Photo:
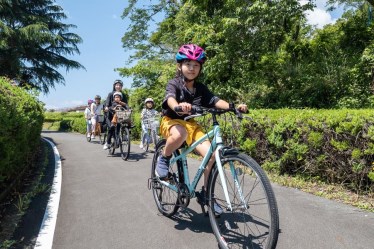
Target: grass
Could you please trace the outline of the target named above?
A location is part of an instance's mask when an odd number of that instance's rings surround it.
[[[27,179],[23,179],[23,183],[22,190],[17,190],[23,192],[17,192],[13,193],[12,198],[8,200],[6,204],[2,204],[4,207],[5,212],[2,215],[0,231],[0,248],[15,248],[18,242],[19,241],[11,240],[12,236],[18,225],[22,220],[23,216],[27,210],[33,198],[42,193],[50,192],[50,185],[40,182],[44,176],[44,172],[49,162],[48,155],[51,151],[45,143],[41,143],[45,152],[39,154],[44,157],[41,158],[32,166],[29,174]]]
[[[374,212],[374,193],[356,193],[349,190],[342,185],[330,184],[325,183],[321,181],[316,181],[312,179],[306,179],[300,176],[291,176],[285,175],[281,176],[276,174],[268,173],[269,179],[274,182],[283,186],[295,188],[308,193],[328,199],[351,205],[366,211]]]

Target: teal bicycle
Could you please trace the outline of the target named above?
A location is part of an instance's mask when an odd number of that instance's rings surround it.
[[[217,116],[227,112],[233,113],[241,120],[241,115],[233,106],[228,110],[212,109],[193,107],[190,116],[185,119],[211,114],[213,127],[207,134],[189,146],[184,146],[174,152],[170,162],[169,173],[167,179],[161,180],[155,175],[156,163],[166,144],[166,140],[158,141],[153,159],[149,187],[152,191],[154,199],[158,209],[164,216],[171,217],[181,208],[187,208],[192,198],[196,197],[196,188],[210,158],[213,154],[216,162],[210,173],[206,194],[206,204],[211,225],[220,248],[275,248],[277,243],[279,230],[279,219],[276,201],[270,182],[261,167],[249,156],[241,153],[236,149],[224,145]],[[190,181],[187,160],[187,155],[206,139],[210,139],[211,145],[209,151],[203,159],[191,183]],[[215,205],[219,205],[223,211],[218,216],[215,212]],[[206,214],[205,205],[200,205],[204,214]]]

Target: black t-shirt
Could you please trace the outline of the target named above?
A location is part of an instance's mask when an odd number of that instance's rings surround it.
[[[214,106],[220,99],[216,96],[203,84],[196,82],[194,84],[194,91],[190,92],[185,86],[182,78],[180,76],[169,81],[166,87],[166,93],[165,98],[162,104],[162,111],[164,115],[173,119],[184,119],[187,115],[180,116],[173,110],[171,110],[167,103],[167,98],[171,97],[175,98],[178,103],[185,102],[189,103],[193,105],[201,106],[209,108]]]

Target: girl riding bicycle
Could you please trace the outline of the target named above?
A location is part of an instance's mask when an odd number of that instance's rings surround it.
[[[96,130],[96,125],[101,125],[97,122],[99,122],[99,116],[102,115],[103,105],[99,102],[101,102],[101,96],[97,95],[95,97],[95,101],[92,103],[90,107],[92,115],[91,121],[92,123],[92,134],[91,138],[94,139],[95,137],[95,135],[101,135],[99,134],[95,134]]]
[[[201,71],[206,58],[205,51],[200,47],[194,44],[187,44],[181,46],[176,56],[177,66],[177,70],[176,77],[168,82],[166,89],[166,94],[162,106],[163,117],[160,126],[160,133],[166,140],[165,148],[162,155],[158,158],[157,165],[155,172],[160,179],[166,178],[168,175],[169,162],[173,152],[181,146],[185,142],[189,145],[200,138],[205,135],[201,126],[196,121],[192,119],[185,121],[184,117],[188,116],[191,109],[192,105],[202,106],[207,108],[214,107],[221,109],[230,109],[229,103],[216,96],[203,84],[196,81]],[[204,186],[207,186],[209,174],[214,163],[214,156],[209,161],[208,165],[204,172],[204,185],[198,197],[199,203],[205,203],[205,195]],[[196,147],[197,152],[204,157],[211,145],[208,139]],[[247,112],[247,105],[241,104],[237,107],[240,112]],[[182,109],[182,113],[176,113],[173,109],[179,105]]]
[[[157,116],[158,114],[158,113],[154,108],[154,102],[152,98],[147,98],[144,103],[145,103],[145,109],[144,107],[141,113],[141,118],[142,124],[141,122],[142,129],[141,142],[139,147],[142,148],[145,141],[145,139],[150,139],[150,135],[152,134],[148,134],[148,129],[144,121]]]
[[[86,130],[87,138],[89,138],[91,137],[92,125],[91,120],[92,116],[91,109],[90,107],[93,102],[93,100],[89,99],[87,105],[86,109],[85,107],[84,115],[86,122]]]

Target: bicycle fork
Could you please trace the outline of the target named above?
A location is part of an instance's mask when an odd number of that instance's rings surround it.
[[[216,163],[221,181],[224,194],[225,195],[226,203],[230,211],[233,211],[233,207],[232,207],[230,198],[228,194],[228,191],[225,176],[223,171],[223,167],[221,162],[220,151],[222,148],[222,146],[218,146],[217,150],[215,151],[215,155]],[[249,208],[248,207],[245,201],[242,190],[240,186],[238,176],[234,166],[232,162],[229,163],[230,167],[230,171],[232,175],[233,179],[239,195],[239,197],[242,202],[245,209]]]

